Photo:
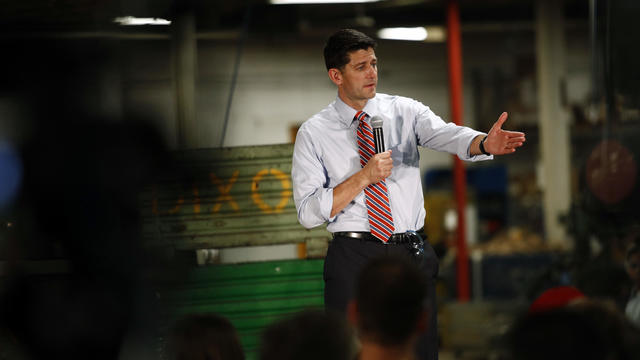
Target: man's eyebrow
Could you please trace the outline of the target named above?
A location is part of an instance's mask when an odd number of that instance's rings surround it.
[[[362,61],[351,65],[354,67],[356,67],[360,65],[368,63],[370,60],[364,60]],[[377,62],[377,58],[375,58],[371,60],[374,61],[372,62]]]

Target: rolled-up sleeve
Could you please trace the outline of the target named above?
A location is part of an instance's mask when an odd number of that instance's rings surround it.
[[[494,156],[480,155],[470,155],[470,145],[475,137],[486,134],[464,126],[459,126],[453,123],[446,123],[428,107],[419,102],[415,101],[414,105],[417,112],[415,126],[418,143],[422,146],[441,151],[445,151],[458,156],[461,160],[468,161],[492,160]]]
[[[323,165],[320,155],[314,145],[312,139],[311,134],[303,128],[298,131],[294,148],[291,173],[293,184],[293,194],[299,222],[306,228],[310,228],[318,226],[328,221],[334,220],[330,216],[331,209],[333,204],[333,189],[328,187],[328,182],[326,171]]]

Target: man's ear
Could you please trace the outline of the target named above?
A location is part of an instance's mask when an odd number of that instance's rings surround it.
[[[342,74],[340,70],[336,68],[332,68],[328,70],[328,75],[331,81],[338,86],[340,86],[342,82]]]
[[[348,303],[347,308],[347,319],[349,323],[353,326],[357,326],[359,313],[358,315],[358,308],[357,304],[355,300],[352,300]]]

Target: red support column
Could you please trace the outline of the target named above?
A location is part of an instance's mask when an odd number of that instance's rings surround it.
[[[458,0],[449,0],[447,4],[447,41],[448,61],[451,114],[453,122],[458,125],[463,125],[463,118],[462,113],[463,109],[462,92],[462,65],[459,9]],[[464,302],[468,301],[470,297],[468,254],[466,242],[466,223],[465,219],[466,197],[466,176],[464,166],[462,162],[457,156],[453,156],[454,160],[454,185],[458,219],[457,244],[457,260],[456,267],[458,300]]]

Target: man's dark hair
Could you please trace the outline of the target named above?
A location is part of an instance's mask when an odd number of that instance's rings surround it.
[[[276,322],[267,327],[262,335],[260,349],[260,360],[296,360],[300,359],[313,360],[323,360],[327,359],[338,360],[348,360],[354,358],[353,336],[351,329],[343,316],[321,310],[306,310]]]
[[[391,257],[383,257],[371,261],[363,269],[359,275],[356,296],[356,300],[358,308],[358,327],[362,335],[381,345],[400,345],[405,343],[415,330],[421,315],[425,308],[424,304],[427,293],[427,278],[413,263],[406,259]]]
[[[544,358],[561,360],[574,359],[586,360],[615,359],[636,359],[640,351],[640,330],[625,318],[624,314],[618,311],[614,304],[600,301],[586,301],[546,311],[523,314],[516,319],[504,337],[507,353],[506,359],[531,360]]]
[[[326,43],[324,50],[324,57],[327,70],[333,68],[342,69],[349,61],[349,53],[358,50],[371,48],[375,49],[376,45],[376,41],[370,37],[356,30],[350,29],[342,29],[330,36]]]
[[[168,351],[169,349],[169,358],[175,360],[244,360],[245,356],[237,333],[235,328],[227,318],[216,314],[207,313],[205,314],[190,314],[178,320],[174,325],[169,334]]]

